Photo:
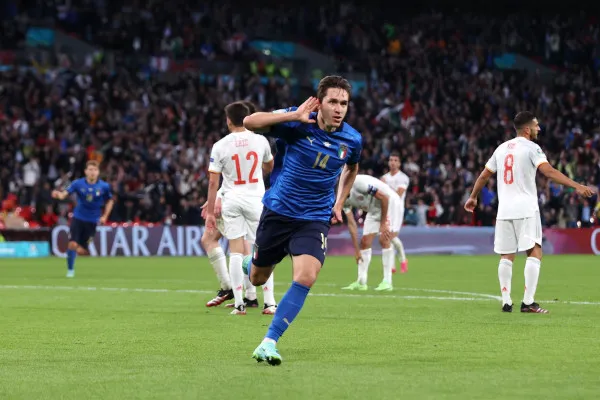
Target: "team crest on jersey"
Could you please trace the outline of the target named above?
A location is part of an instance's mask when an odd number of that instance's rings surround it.
[[[340,144],[340,146],[338,150],[338,158],[343,159],[345,159],[347,155],[348,151],[347,145],[345,144]]]
[[[93,200],[93,194],[89,194],[86,196],[86,200],[89,202],[92,202]]]
[[[100,190],[96,190],[96,196],[100,196],[101,194]]]

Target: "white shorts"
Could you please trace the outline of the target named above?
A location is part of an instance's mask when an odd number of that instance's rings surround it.
[[[388,206],[388,223],[389,223],[391,232],[398,233],[402,226],[404,214],[404,209],[401,205],[399,199],[392,198]],[[379,234],[380,230],[381,214],[381,210],[378,211],[374,210],[374,212],[369,211],[365,219],[363,231],[363,235]]]
[[[219,216],[216,220],[217,225],[217,229],[222,236],[225,236],[224,232],[225,232],[224,226],[224,222],[222,216]]]
[[[245,196],[238,196],[223,199],[222,206],[222,216],[224,228],[222,234],[229,240],[245,237],[247,241],[255,242],[256,232],[261,214],[263,210],[262,197],[251,196],[243,197]]]
[[[537,244],[542,246],[542,229],[540,215],[538,211],[535,216],[527,218],[510,220],[497,220],[495,228],[494,252],[498,254],[513,254],[522,251],[526,251],[532,249]]]

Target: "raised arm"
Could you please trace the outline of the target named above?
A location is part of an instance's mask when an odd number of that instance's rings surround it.
[[[268,131],[270,127],[278,124],[294,122],[307,123],[315,123],[316,121],[310,118],[310,114],[318,109],[319,105],[318,99],[314,97],[310,97],[294,111],[284,112],[257,112],[245,117],[243,122],[246,129],[256,132],[263,132]]]

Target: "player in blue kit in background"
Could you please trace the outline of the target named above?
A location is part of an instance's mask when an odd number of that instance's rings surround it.
[[[276,265],[288,254],[292,256],[293,270],[293,283],[281,300],[272,322],[262,343],[255,349],[253,356],[258,362],[265,361],[272,365],[279,365],[282,360],[276,347],[276,343],[300,311],[311,288],[315,281],[324,262],[327,248],[327,237],[331,222],[341,222],[343,204],[349,193],[358,171],[358,163],[362,148],[362,138],[359,132],[343,121],[348,109],[351,87],[347,80],[338,76],[329,76],[322,79],[317,90],[317,98],[311,97],[298,107],[294,107],[269,113],[261,112],[252,114],[244,119],[244,126],[249,130],[264,133],[278,138],[278,154],[283,156],[282,165],[272,187],[265,194],[263,199],[264,209],[259,223],[253,257],[245,257],[244,267],[249,274],[252,284],[261,285],[265,283]],[[336,198],[334,187],[340,177]]]
[[[70,227],[67,255],[67,262],[68,268],[67,277],[70,278],[74,277],[74,263],[77,254],[88,254],[88,244],[94,238],[97,224],[104,224],[112,210],[114,202],[112,198],[112,193],[110,185],[106,182],[99,179],[99,165],[97,161],[90,160],[86,163],[85,178],[81,178],[74,181],[70,184],[66,190],[53,190],[52,197],[56,199],[63,200],[73,193],[77,195],[77,201]],[[104,206],[104,213],[101,212]]]

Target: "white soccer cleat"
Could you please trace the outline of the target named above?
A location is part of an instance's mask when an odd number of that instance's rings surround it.
[[[74,270],[68,270],[67,274],[66,275],[67,278],[74,278],[75,274]]]
[[[233,315],[246,315],[246,309],[244,305],[243,304],[235,308],[234,306],[234,308],[230,314]]]
[[[266,303],[262,312],[263,315],[274,315],[277,309],[277,305],[274,305],[268,306]]]

